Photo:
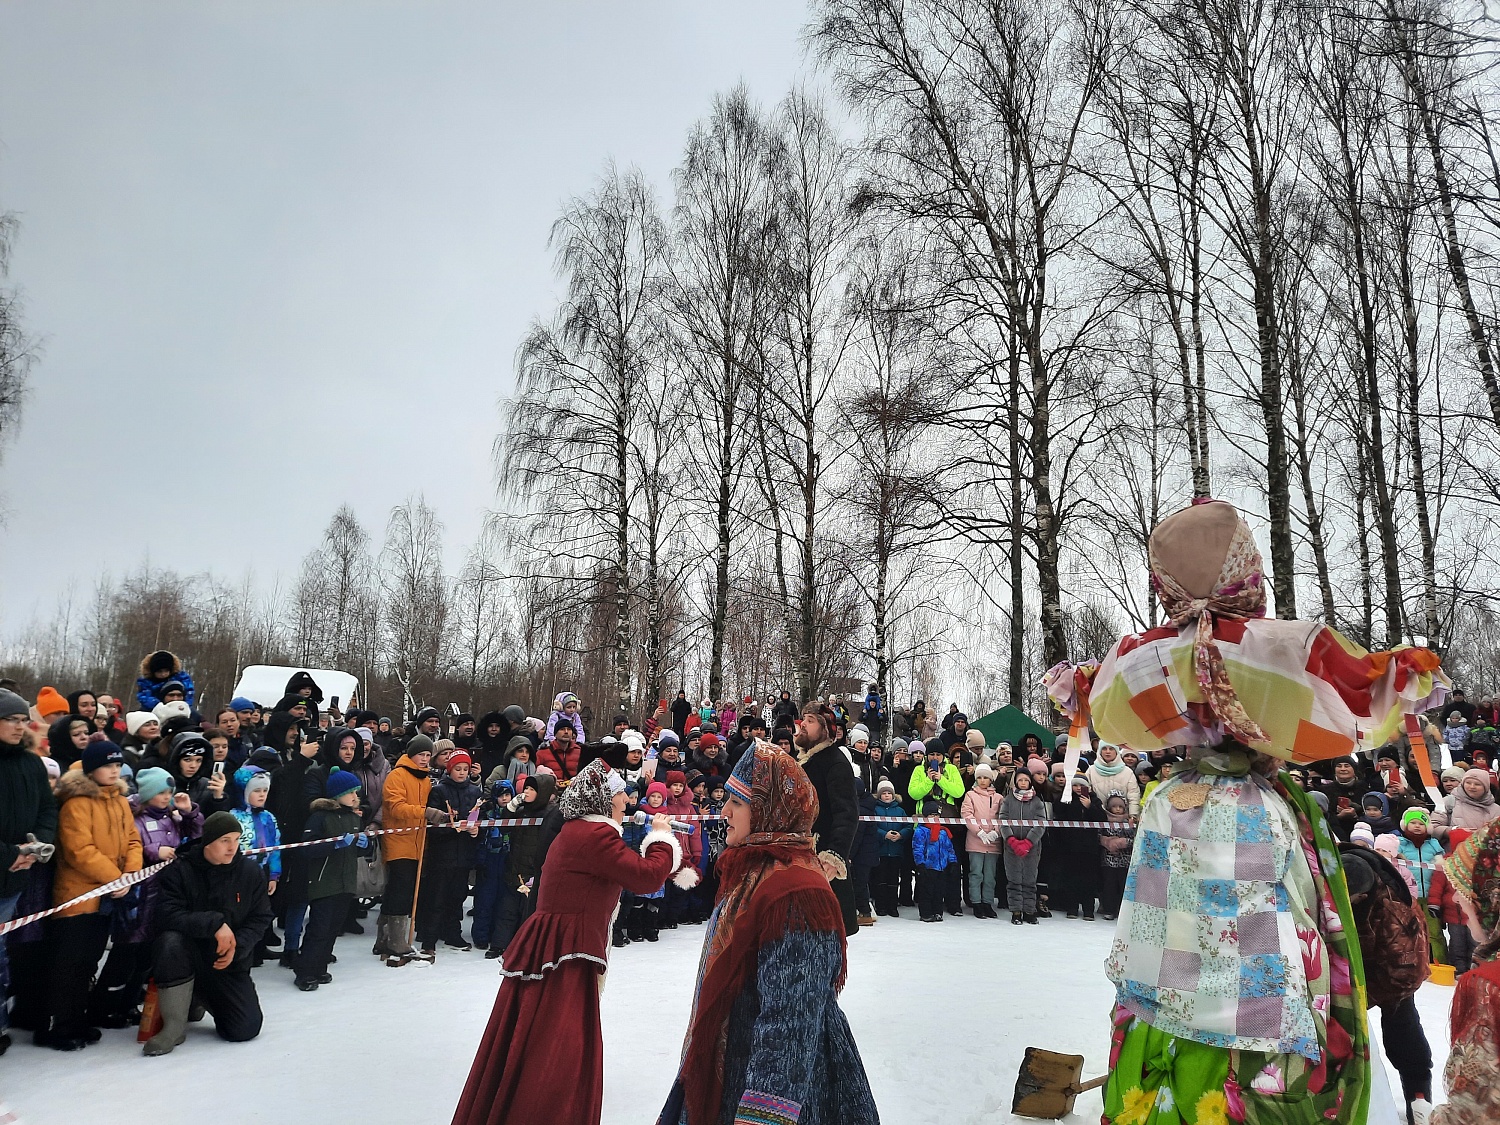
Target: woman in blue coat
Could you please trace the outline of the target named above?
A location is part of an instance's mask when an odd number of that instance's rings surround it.
[[[679,1071],[658,1125],[728,1125],[734,1121],[793,1122],[803,1125],[865,1125],[879,1121],[858,1048],[836,999],[846,972],[845,935],[840,905],[817,858],[812,832],[818,798],[794,757],[761,741],[741,757],[726,784],[726,847],[719,859],[720,897],[706,932],[697,991]]]

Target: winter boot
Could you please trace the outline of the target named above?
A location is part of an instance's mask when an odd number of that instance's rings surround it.
[[[660,919],[660,908],[654,904],[646,904],[643,908],[644,912],[643,927],[643,936],[647,942],[655,942],[659,941]]]
[[[163,988],[158,985],[157,996],[159,1009],[163,1022],[162,1030],[143,1045],[143,1054],[147,1056],[161,1056],[169,1053],[185,1041],[194,990],[193,981],[188,981]]]
[[[612,926],[612,947],[619,948],[626,946],[631,942],[627,932],[627,922],[630,910],[626,909],[617,914]]]
[[[376,928],[376,939],[372,949],[374,955],[383,957],[392,955],[394,951],[391,944],[392,924],[393,916],[382,915],[378,917]]]
[[[640,942],[645,940],[645,927],[644,929],[646,907],[640,903],[635,903],[630,907],[626,930],[628,940],[632,942]]]
[[[1035,913],[1028,913],[1023,916],[1024,923],[1034,925],[1038,924],[1038,915]]]
[[[383,923],[387,953],[394,959],[408,959],[414,955],[415,951],[410,944],[408,939],[411,917],[407,916],[392,915],[381,919]]]
[[[1023,916],[1021,912],[1015,911],[1011,911],[1011,925],[1023,925]]]

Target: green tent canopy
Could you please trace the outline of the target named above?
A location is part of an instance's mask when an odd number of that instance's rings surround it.
[[[1036,722],[1014,705],[1006,705],[980,718],[971,720],[970,727],[979,730],[985,737],[987,747],[993,748],[1001,742],[1017,745],[1022,737],[1029,733],[1037,735],[1048,750],[1053,747],[1058,733]]]

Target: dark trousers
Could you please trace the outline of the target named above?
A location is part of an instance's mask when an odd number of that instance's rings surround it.
[[[872,890],[873,904],[877,915],[898,916],[898,895],[901,876],[902,858],[898,856],[883,856],[875,870]]]
[[[10,1013],[10,1025],[18,1029],[31,1030],[46,1029],[48,1020],[49,947],[46,939],[21,942],[7,941],[12,1005]],[[32,924],[40,928],[45,926],[44,922]]]
[[[513,890],[507,887],[501,894],[489,941],[489,948],[503,952],[521,925],[535,911],[531,895],[523,895],[517,890]]]
[[[117,939],[113,944],[90,999],[90,1018],[127,1015],[141,1004],[150,967],[150,944],[143,942],[126,943]]]
[[[924,867],[917,867],[915,877],[916,903],[920,917],[925,918],[940,916],[944,913],[944,872]]]
[[[217,970],[212,967],[217,955],[216,942],[212,939],[192,939],[177,931],[163,930],[153,942],[153,976],[159,989],[191,981],[194,985],[194,999],[213,1015],[217,1033],[223,1039],[234,1042],[246,1041],[255,1038],[261,1030],[263,1018],[257,994],[248,967]]]
[[[944,903],[948,912],[956,914],[962,912],[964,883],[959,865],[955,863],[944,869],[942,873],[942,891]]]
[[[474,890],[474,900],[472,934],[474,945],[482,947],[488,947],[501,900],[506,893],[504,878],[506,856],[488,856],[476,871],[476,884]]]
[[[871,878],[875,868],[871,866],[861,865],[851,865],[851,877],[857,914],[861,916],[868,916],[872,913],[871,896]]]
[[[969,858],[966,846],[967,828],[959,826],[950,826],[949,829],[958,860],[961,900],[966,902],[968,898],[969,868]]]
[[[416,930],[419,944],[425,948],[431,948],[439,938],[453,944],[461,944],[462,938],[463,904],[469,892],[468,869],[449,864],[428,862],[424,867],[421,890],[417,900]]]
[[[661,902],[662,906],[661,919],[662,925],[669,928],[679,923],[686,915],[688,893],[668,879],[665,888],[665,894]]]
[[[310,903],[308,920],[295,966],[297,981],[315,980],[325,974],[338,936],[342,933],[349,909],[355,897],[351,892],[315,899]]]
[[[418,869],[418,861],[414,859],[396,859],[386,861],[387,880],[381,903],[381,917],[396,916],[407,916],[411,914],[415,895]]]
[[[1419,1094],[1431,1100],[1432,1090],[1432,1054],[1413,998],[1409,997],[1393,1007],[1382,1007],[1382,1038],[1386,1056],[1400,1074],[1405,1099],[1408,1103]]]
[[[294,849],[282,853],[282,870],[272,902],[276,920],[282,927],[284,940],[283,953],[291,953],[298,949],[304,931],[306,910],[308,905],[308,862],[303,854]]]
[[[1100,912],[1106,915],[1118,916],[1121,906],[1129,868],[1101,866],[1099,885],[1099,904]]]
[[[1454,968],[1456,975],[1466,973],[1473,968],[1473,954],[1476,944],[1466,922],[1448,923],[1446,928],[1448,937],[1447,949],[1449,961]]]
[[[106,915],[95,913],[47,919],[45,927],[46,942],[50,947],[48,975],[50,1028],[56,1035],[79,1036],[88,1028],[87,1013],[90,992],[98,963],[108,941],[110,920]]]

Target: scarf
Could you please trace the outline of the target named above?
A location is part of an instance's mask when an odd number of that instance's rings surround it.
[[[1197,623],[1193,647],[1196,681],[1209,705],[1228,733],[1244,744],[1269,742],[1266,732],[1249,716],[1229,681],[1223,658],[1214,636],[1215,618],[1238,622],[1266,616],[1262,559],[1249,528],[1241,518],[1234,532],[1219,575],[1208,598],[1193,598],[1160,562],[1154,538],[1148,551],[1152,586],[1172,624],[1179,629]]]
[[[1091,768],[1097,771],[1101,776],[1108,777],[1116,776],[1126,768],[1125,764],[1118,754],[1115,761],[1107,764],[1100,755]]]
[[[842,951],[845,942],[841,910],[817,861],[811,829],[818,812],[817,794],[794,757],[760,740],[741,757],[725,786],[731,796],[751,806],[750,832],[740,844],[725,848],[718,859],[719,899],[703,953],[698,989],[684,1047],[681,1077],[688,1125],[709,1125],[718,1121],[723,1094],[723,1064],[732,1005],[755,975],[759,948],[793,928],[837,933]],[[843,988],[842,971],[835,987]]]
[[[614,793],[624,791],[624,783],[614,772],[603,759],[595,759],[576,775],[561,799],[559,807],[565,820],[573,820],[589,815],[610,817]]]

